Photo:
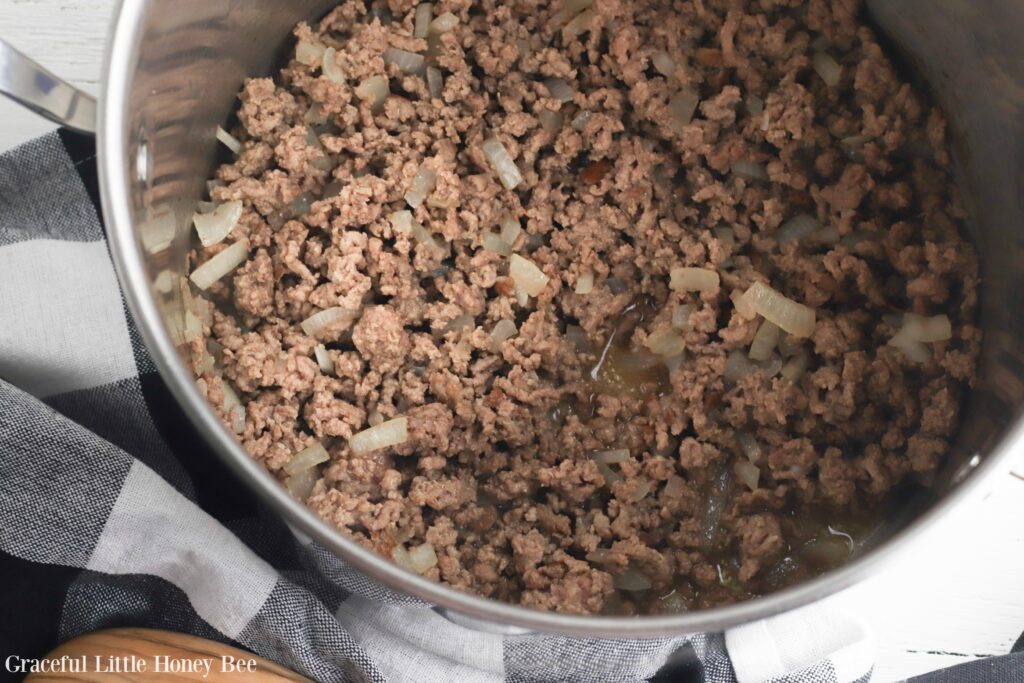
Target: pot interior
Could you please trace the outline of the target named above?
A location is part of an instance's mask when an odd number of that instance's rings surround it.
[[[278,511],[362,569],[388,582],[488,619],[584,633],[612,632],[616,629],[586,625],[599,619],[562,620],[525,616],[526,610],[465,597],[443,588],[428,589],[395,571],[311,517],[299,504],[284,497],[273,478],[257,468],[216,420],[190,380],[174,343],[184,325],[183,301],[178,287],[167,287],[168,274],[184,277],[192,214],[218,158],[214,130],[230,116],[244,77],[270,75],[298,20],[317,18],[335,4],[330,0],[248,0],[151,0],[122,6],[109,67],[110,79],[104,98],[102,165],[106,214],[119,267],[140,329],[165,378],[207,438]],[[870,539],[866,556],[877,554],[964,488],[1006,465],[1024,398],[1024,328],[1020,314],[1024,275],[1024,191],[1020,188],[1024,155],[1024,16],[1015,0],[866,0],[873,19],[914,72],[922,77],[950,120],[961,183],[971,215],[969,228],[982,260],[981,326],[985,335],[977,385],[971,393],[952,455],[929,491],[901,504]],[[850,566],[815,580],[815,588],[775,600],[771,597],[706,615],[634,620],[633,624],[658,621],[652,632],[678,632],[752,619],[827,594],[854,580]]]

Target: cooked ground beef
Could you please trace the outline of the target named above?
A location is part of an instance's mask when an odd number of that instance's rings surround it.
[[[251,454],[324,518],[365,546],[419,567],[426,576],[466,591],[544,609],[593,614],[684,610],[728,602],[784,586],[842,562],[900,483],[926,484],[948,451],[964,389],[972,380],[981,334],[972,322],[979,290],[975,251],[959,234],[965,214],[952,179],[943,115],[896,72],[862,17],[860,0],[597,0],[582,2],[439,0],[431,16],[454,15],[454,29],[415,38],[413,2],[347,0],[315,26],[298,25],[299,51],[277,77],[246,81],[234,133],[243,143],[237,159],[218,168],[212,201],[242,201],[242,215],[226,242],[193,252],[194,266],[246,238],[249,260],[206,290],[192,343],[203,389]],[[761,282],[816,313],[814,328],[804,338],[765,327],[767,359],[751,362],[748,350],[764,325],[739,295]],[[403,416],[409,438],[399,445],[356,455],[348,442],[357,432]],[[953,333],[891,345],[907,314],[948,317]],[[523,179],[505,189],[483,147],[492,136],[512,155]],[[404,73],[388,48],[422,54],[441,95],[433,98],[424,73]],[[295,453],[320,442],[330,455],[317,471],[285,472]],[[425,201],[405,217],[406,195],[422,168],[436,177]],[[536,294],[510,276],[510,252],[542,272]],[[717,274],[711,284],[670,289],[673,270],[684,266]],[[307,335],[300,324],[321,310],[341,308],[339,321]],[[384,75],[391,94],[376,106],[366,80]]]

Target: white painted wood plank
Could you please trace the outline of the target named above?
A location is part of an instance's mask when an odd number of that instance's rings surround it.
[[[885,683],[986,655],[1004,654],[1024,628],[1024,504],[1024,482],[1007,477],[988,498],[959,511],[899,566],[832,599],[837,606],[862,618],[875,629],[879,647],[875,680]],[[0,0],[0,35],[56,73],[93,93],[98,87],[107,28],[114,0]],[[0,97],[0,151],[51,129],[51,125]],[[1017,468],[1024,472],[1024,453]]]
[[[115,0],[0,0],[0,35],[19,50],[40,62],[51,71],[79,87],[94,94],[98,91],[107,30]],[[0,95],[0,150],[6,150],[56,127],[27,111]]]

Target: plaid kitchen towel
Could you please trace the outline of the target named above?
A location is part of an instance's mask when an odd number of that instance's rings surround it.
[[[98,629],[128,625],[169,629],[239,645],[318,681],[467,682],[604,681],[817,682],[850,683],[869,679],[874,651],[870,635],[854,621],[813,607],[724,633],[644,640],[583,640],[547,635],[498,636],[461,628],[422,603],[376,585],[316,545],[299,541],[238,483],[194,431],[159,378],[125,308],[99,219],[93,145],[90,140],[61,130],[0,156],[0,616],[0,668],[40,655],[64,640]]]

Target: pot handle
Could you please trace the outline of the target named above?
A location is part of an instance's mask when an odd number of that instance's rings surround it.
[[[77,89],[65,81],[55,76],[40,65],[0,39],[0,93],[7,96],[31,110],[52,121],[83,133],[96,134],[97,103],[94,97]]]

